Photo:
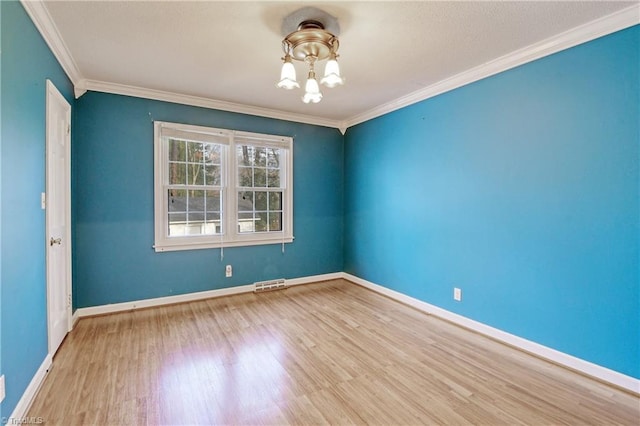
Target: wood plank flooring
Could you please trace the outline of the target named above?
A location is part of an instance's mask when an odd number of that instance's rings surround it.
[[[80,320],[61,348],[27,416],[43,418],[47,425],[307,424],[358,424],[403,425],[426,424],[621,424],[636,425],[640,423],[640,402],[639,398],[528,355],[408,307],[346,281],[338,280],[258,294],[245,294]]]

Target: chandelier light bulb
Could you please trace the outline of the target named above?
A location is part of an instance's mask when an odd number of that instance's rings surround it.
[[[295,68],[291,60],[291,56],[287,54],[283,59],[283,65],[281,71],[281,80],[277,83],[277,87],[282,88],[289,90],[300,87],[300,86],[296,79],[296,73]]]
[[[319,87],[318,83],[315,77],[315,72],[311,68],[305,87],[305,93],[302,99],[304,103],[318,103],[322,98],[322,94]]]
[[[321,83],[326,86],[330,88],[334,88],[338,85],[344,84],[344,79],[341,77],[339,65],[336,59],[336,54],[332,53],[330,57],[325,66],[324,78],[322,78]]]

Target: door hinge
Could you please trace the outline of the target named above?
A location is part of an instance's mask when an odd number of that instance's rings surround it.
[[[71,294],[68,294],[67,297],[67,308],[70,308],[71,306],[72,301],[71,300]]]
[[[70,123],[67,123],[67,134],[70,134]]]

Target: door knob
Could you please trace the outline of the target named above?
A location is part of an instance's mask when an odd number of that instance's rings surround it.
[[[52,245],[56,244],[60,245],[62,240],[62,238],[58,238],[54,239],[55,238],[51,237],[50,242],[50,246],[54,246]]]

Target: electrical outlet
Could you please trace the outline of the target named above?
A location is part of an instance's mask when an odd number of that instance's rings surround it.
[[[2,402],[4,400],[5,396],[5,376],[3,375],[1,376],[0,377],[0,402]]]
[[[225,276],[228,277],[232,277],[232,266],[230,265],[226,265],[225,272]]]
[[[462,290],[459,288],[454,288],[453,298],[457,301],[461,301],[462,295]]]

